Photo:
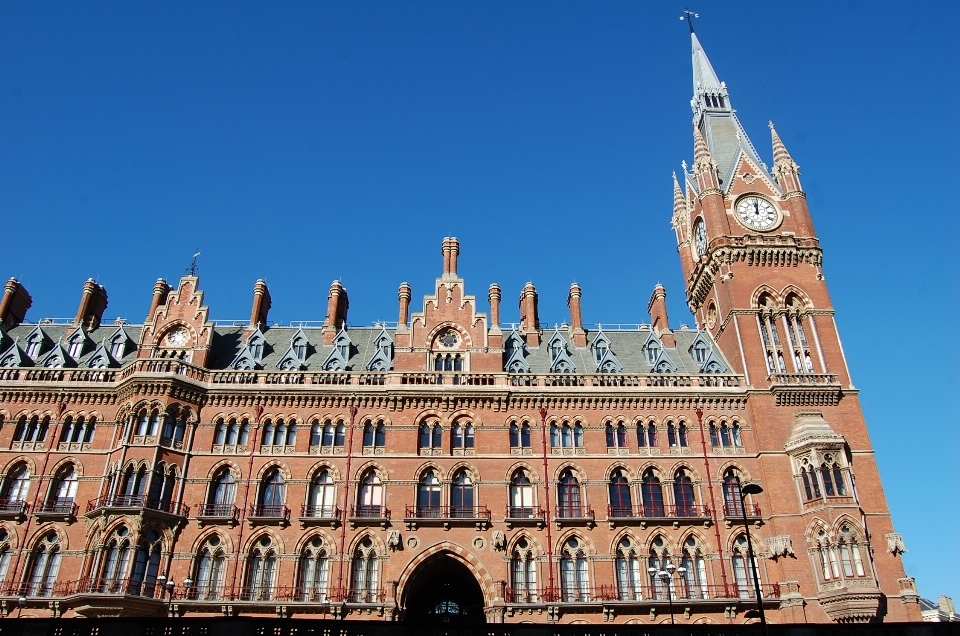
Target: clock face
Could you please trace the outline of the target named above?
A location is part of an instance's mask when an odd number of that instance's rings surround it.
[[[742,224],[752,229],[760,231],[765,231],[770,230],[777,226],[779,221],[779,215],[774,205],[765,199],[754,196],[749,196],[742,199],[737,203],[736,210],[736,217]]]
[[[189,333],[184,329],[178,329],[169,333],[166,338],[167,345],[176,347],[185,345],[189,339]]]
[[[695,224],[694,229],[695,247],[696,253],[698,258],[704,255],[707,249],[707,235],[705,225],[702,219],[698,219]]]

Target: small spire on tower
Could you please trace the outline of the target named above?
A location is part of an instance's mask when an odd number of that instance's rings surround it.
[[[674,228],[678,227],[684,222],[686,209],[686,201],[683,192],[680,187],[677,177],[676,172],[673,172],[673,189],[674,199],[672,224]]]
[[[772,137],[772,144],[774,160],[774,167],[773,172],[778,182],[785,192],[798,191],[800,190],[799,176],[800,172],[799,166],[793,159],[787,150],[776,130],[772,121],[770,121],[769,126]]]
[[[695,141],[693,171],[696,174],[700,174],[708,170],[716,171],[717,165],[710,152],[706,141],[698,126],[694,126],[694,135]]]

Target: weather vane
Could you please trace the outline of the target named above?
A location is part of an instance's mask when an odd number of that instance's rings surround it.
[[[199,250],[195,253],[194,253],[190,267],[187,269],[186,274],[193,276],[197,276],[197,259],[201,253]]]
[[[684,15],[680,16],[681,21],[687,20],[691,33],[695,33],[694,32],[693,18],[699,18],[699,14],[689,10],[690,9],[685,9],[683,12]]]

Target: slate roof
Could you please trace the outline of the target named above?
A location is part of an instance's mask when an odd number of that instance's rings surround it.
[[[6,337],[0,337],[0,354],[7,351],[14,341],[19,340],[19,348],[24,352],[22,356],[26,359],[27,338],[38,326],[46,336],[45,344],[37,355],[32,358],[33,366],[41,366],[43,361],[56,346],[59,341],[67,351],[67,340],[77,327],[70,324],[52,324],[22,323],[16,327],[4,330]],[[101,343],[107,340],[107,350],[111,349],[109,341],[119,327],[127,334],[128,340],[124,356],[118,362],[118,366],[122,366],[136,359],[137,345],[143,325],[127,325],[101,324],[98,328],[87,332],[87,340],[82,355],[67,366],[86,367]]]

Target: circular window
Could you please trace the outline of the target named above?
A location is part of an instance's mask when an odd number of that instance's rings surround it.
[[[459,333],[454,330],[450,329],[440,335],[437,340],[441,347],[451,349],[456,347],[460,341]]]

